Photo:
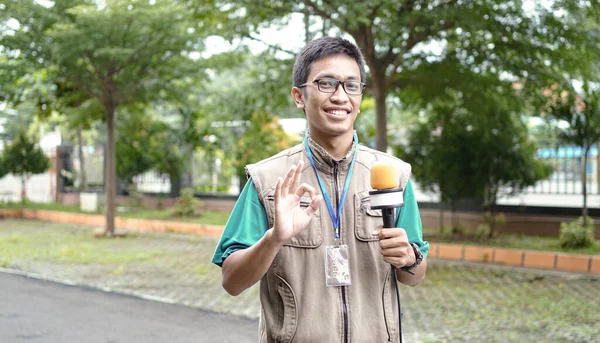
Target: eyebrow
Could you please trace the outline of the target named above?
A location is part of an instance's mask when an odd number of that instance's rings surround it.
[[[329,78],[336,79],[338,78],[331,74],[324,74],[322,75],[316,75],[318,76],[314,79],[327,78]],[[345,79],[346,80],[351,80],[355,81],[360,79],[354,76],[351,76]]]

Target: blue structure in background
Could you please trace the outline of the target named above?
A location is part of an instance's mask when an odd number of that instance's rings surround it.
[[[581,147],[571,146],[558,146],[558,148],[541,148],[537,149],[537,157],[541,159],[556,158],[581,158],[583,154],[583,150]],[[598,146],[594,144],[591,148],[588,154],[588,158],[596,158],[598,155]]]
[[[551,160],[555,168],[555,173],[554,178],[558,178],[568,180],[581,180],[581,166],[583,154],[583,150],[581,147],[573,146],[557,146],[555,147],[546,147],[538,148],[536,154],[538,159]],[[586,167],[586,173],[588,182],[597,176],[597,164],[599,152],[598,145],[593,145],[588,152],[588,159]]]

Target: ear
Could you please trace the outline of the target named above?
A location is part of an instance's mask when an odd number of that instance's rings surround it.
[[[292,97],[293,97],[296,104],[296,107],[299,109],[303,109],[305,108],[303,96],[303,92],[299,88],[293,87],[291,93]]]

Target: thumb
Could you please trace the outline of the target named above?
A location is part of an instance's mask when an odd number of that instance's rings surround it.
[[[379,236],[382,228],[383,228],[383,225],[379,225],[375,230],[371,232],[371,235],[374,236]]]

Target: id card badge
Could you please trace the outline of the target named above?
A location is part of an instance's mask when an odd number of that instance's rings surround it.
[[[330,245],[326,246],[325,255],[325,273],[326,285],[327,287],[338,286],[350,286],[351,282],[348,249],[347,245]]]

